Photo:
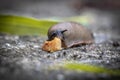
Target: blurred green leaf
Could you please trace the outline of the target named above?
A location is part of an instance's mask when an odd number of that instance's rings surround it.
[[[77,16],[66,18],[63,20],[70,21],[77,22],[85,26],[86,27],[90,25],[93,20],[92,16],[91,16],[87,15],[89,16]]]
[[[116,70],[108,69],[103,67],[95,66],[87,64],[82,64],[74,62],[75,63],[67,63],[64,65],[63,66],[65,69],[77,71],[87,72],[98,73],[102,73],[112,75],[120,75],[120,70]]]
[[[48,28],[55,24],[59,22],[60,21],[57,21],[53,20],[55,21],[51,20],[40,20],[32,18],[18,16],[8,15],[0,15],[0,32],[4,32],[13,34],[24,35],[36,35],[47,34],[47,32]]]

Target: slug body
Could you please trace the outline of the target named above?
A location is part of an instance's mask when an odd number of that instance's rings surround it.
[[[48,33],[48,41],[51,41],[52,39],[53,43],[55,42],[53,41],[55,37],[56,39],[56,37],[59,38],[61,41],[61,48],[68,48],[79,45],[86,44],[90,44],[94,42],[94,38],[92,32],[88,30],[88,29],[84,27],[80,24],[73,22],[62,22],[64,23],[60,23],[53,26],[49,28]],[[53,47],[52,45],[51,47]]]

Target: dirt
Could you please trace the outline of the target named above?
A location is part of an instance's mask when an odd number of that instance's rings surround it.
[[[86,80],[102,80],[100,79],[110,80],[114,79],[115,80],[119,80],[120,78],[120,76],[115,76],[103,74],[99,74],[84,72],[80,72],[72,71],[61,69],[49,69],[49,67],[54,65],[63,64],[64,61],[75,61],[79,63],[85,63],[89,64],[94,65],[105,67],[109,69],[118,70],[120,70],[120,39],[111,39],[104,41],[100,43],[95,43],[91,45],[80,46],[72,48],[67,49],[63,49],[63,50],[51,53],[46,52],[41,50],[41,47],[43,43],[47,38],[42,36],[20,36],[16,35],[0,34],[0,79],[3,80],[27,80],[25,79],[32,80],[81,80],[79,79]]]

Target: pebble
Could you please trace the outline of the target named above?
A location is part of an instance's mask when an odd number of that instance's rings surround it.
[[[57,75],[57,80],[65,80],[65,79],[64,75],[60,74]]]

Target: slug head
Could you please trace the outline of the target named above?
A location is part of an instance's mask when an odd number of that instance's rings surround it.
[[[64,35],[62,34],[68,30],[63,30],[61,31],[57,30],[53,32],[48,36],[48,41],[51,41],[52,40],[56,37],[62,40],[64,40]]]

